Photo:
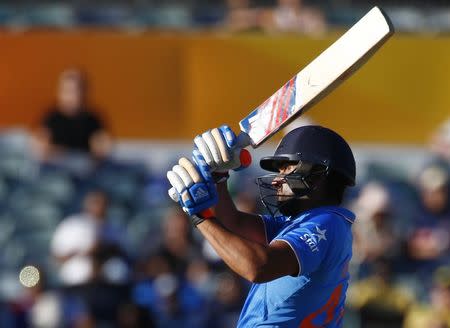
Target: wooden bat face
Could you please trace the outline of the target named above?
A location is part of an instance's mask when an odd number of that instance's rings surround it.
[[[269,98],[240,122],[241,131],[246,134],[251,145],[256,148],[287,124],[310,108],[333,90],[355,72],[375,53],[394,32],[392,25],[387,17],[378,7],[374,7],[349,30],[335,42]]]

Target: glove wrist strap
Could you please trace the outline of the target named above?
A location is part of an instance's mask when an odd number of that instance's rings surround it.
[[[215,217],[213,210],[210,208],[209,208],[191,216],[191,220],[192,224],[196,227],[197,226],[204,221]]]
[[[214,182],[215,183],[217,184],[220,183],[227,181],[229,177],[229,173],[228,171],[226,172],[214,172],[211,174]]]

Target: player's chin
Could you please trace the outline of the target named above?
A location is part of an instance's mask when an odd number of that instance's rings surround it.
[[[310,209],[308,198],[309,197],[305,196],[304,197],[292,199],[292,198],[288,200],[285,199],[278,202],[279,204],[278,208],[280,213],[286,216],[295,216],[309,209]]]
[[[284,203],[291,200],[294,196],[294,194],[286,194],[282,192],[278,192],[276,196],[277,198],[278,203]]]

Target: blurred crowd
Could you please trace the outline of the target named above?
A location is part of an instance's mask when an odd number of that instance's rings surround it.
[[[61,74],[54,103],[48,112],[30,131],[24,144],[4,132],[0,138],[0,265],[0,321],[2,327],[77,328],[94,327],[117,328],[148,327],[167,328],[176,327],[234,327],[250,284],[228,269],[209,246],[190,225],[183,212],[166,197],[167,184],[162,173],[155,173],[139,161],[118,161],[111,154],[115,141],[99,111],[88,105],[88,84],[82,72],[76,69],[68,69]],[[431,137],[424,166],[414,177],[398,174],[389,167],[374,165],[359,179],[358,186],[346,196],[346,205],[356,213],[357,220],[354,226],[354,254],[351,266],[352,278],[347,300],[346,327],[374,327],[435,328],[450,327],[450,119],[441,125]],[[248,181],[258,173],[249,169],[234,175],[229,183],[239,209],[251,212],[262,212],[254,186]],[[28,264],[38,268],[41,276],[37,283],[26,288],[19,283],[19,271]]]
[[[243,31],[286,32],[302,33],[315,36],[320,35],[329,28],[338,28],[352,25],[374,5],[369,1],[347,1],[343,3],[337,0],[326,1],[288,0],[223,0],[219,1],[201,0],[192,0],[184,1],[178,0],[104,1],[95,3],[81,0],[75,1],[34,1],[18,0],[0,2],[0,26],[17,30],[40,27],[45,28],[68,29],[79,27],[110,27],[136,31],[141,29],[154,28],[177,30],[217,29],[235,32]],[[386,0],[377,3],[387,11],[398,31],[419,33],[424,32],[450,32],[450,8],[447,0],[420,1]]]

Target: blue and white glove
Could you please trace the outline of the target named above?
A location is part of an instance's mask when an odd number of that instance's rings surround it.
[[[251,164],[251,157],[249,152],[241,147],[244,147],[238,143],[238,139],[235,134],[229,126],[224,125],[219,128],[215,128],[195,137],[194,142],[196,147],[210,168],[212,172],[218,173],[218,175],[228,177],[228,170],[240,170],[247,167]],[[218,182],[216,178],[214,182]]]
[[[173,166],[172,170],[167,172],[167,177],[172,187],[168,192],[170,197],[175,201],[180,203],[183,209],[191,218],[192,222],[195,226],[202,222],[206,219],[213,216],[209,209],[217,204],[218,198],[216,188],[213,180],[211,174],[209,167],[198,150],[194,150],[193,155],[194,163],[184,157],[180,158],[178,165]]]

